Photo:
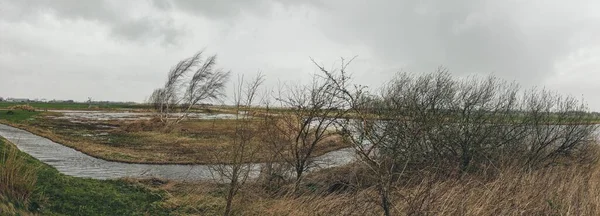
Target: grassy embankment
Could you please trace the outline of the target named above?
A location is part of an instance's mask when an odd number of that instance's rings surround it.
[[[216,156],[217,152],[227,151],[233,143],[233,139],[235,132],[235,120],[222,119],[208,120],[195,120],[185,121],[168,131],[164,131],[152,121],[101,121],[75,122],[64,119],[53,118],[61,114],[49,112],[31,112],[15,110],[11,116],[4,111],[0,110],[0,122],[21,128],[50,139],[62,144],[76,149],[92,156],[113,161],[141,163],[161,163],[200,164],[219,163],[226,162]],[[263,162],[270,159],[269,146],[256,139],[249,147],[255,149],[257,154],[245,162]],[[330,151],[348,146],[337,140],[326,140],[323,144],[318,146],[314,155],[318,156]],[[253,126],[260,127],[261,121],[256,121]]]
[[[150,190],[142,185],[120,180],[98,180],[78,178],[63,175],[53,168],[19,151],[11,144],[0,138],[0,215],[127,215],[167,215],[167,210],[161,204],[166,198],[166,193],[156,190]]]

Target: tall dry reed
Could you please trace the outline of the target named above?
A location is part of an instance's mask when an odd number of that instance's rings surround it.
[[[20,206],[27,206],[34,191],[37,178],[37,168],[27,163],[26,158],[19,154],[19,150],[15,147],[11,146],[6,143],[2,144],[0,140],[0,199],[4,199],[7,201]]]

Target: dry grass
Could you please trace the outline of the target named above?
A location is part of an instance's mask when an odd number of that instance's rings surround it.
[[[504,168],[491,175],[485,175],[481,173],[470,174],[463,176],[438,176],[432,175],[412,176],[409,181],[396,184],[393,193],[393,215],[600,215],[600,165],[597,161],[585,162],[577,160],[572,163],[552,166],[532,171],[510,168]],[[236,215],[382,215],[377,190],[367,182],[368,172],[357,164],[353,165],[329,169],[309,174],[303,184],[303,193],[291,195],[284,190],[291,190],[292,181],[282,187],[283,193],[273,193],[265,191],[264,186],[259,182],[249,182],[234,203]],[[221,215],[225,205],[224,198],[225,186],[211,183],[194,183],[166,182],[152,187],[169,192],[170,197],[165,204],[177,215]],[[354,186],[336,191],[331,191],[331,186],[337,182],[347,182]]]
[[[501,173],[500,177],[487,182],[482,182],[475,178],[437,180],[423,179],[420,184],[409,187],[398,187],[394,192],[394,202],[393,215],[600,215],[600,167],[597,163],[590,167],[583,166],[569,167],[554,167],[532,172],[517,172],[508,170]],[[287,197],[256,202],[244,207],[240,211],[247,215],[381,215],[382,211],[378,205],[378,199],[376,191],[370,187],[349,193],[324,195],[306,195],[298,197]]]
[[[225,162],[214,156],[218,152],[226,152],[231,146],[234,140],[236,121],[227,119],[186,121],[168,130],[164,130],[164,126],[155,120],[130,122],[118,121],[74,123],[67,120],[49,118],[40,115],[35,121],[25,123],[3,122],[47,138],[80,151],[89,155],[107,160],[114,161],[137,163],[147,163],[166,164],[170,163],[185,164],[208,164]],[[265,162],[271,160],[271,153],[267,145],[256,139],[249,147],[256,153],[254,157],[244,162]],[[348,146],[340,139],[328,139],[315,152],[314,156],[318,156],[330,151],[336,150]],[[114,128],[99,127],[107,125],[117,127]],[[253,122],[259,128],[260,121]]]
[[[36,110],[35,109],[33,106],[27,105],[16,105],[8,107],[9,110],[20,110],[32,112]]]
[[[203,182],[183,182],[169,181],[155,178],[149,179],[138,179],[128,178],[123,180],[133,184],[142,184],[153,190],[164,191],[167,193],[167,199],[161,205],[165,208],[171,210],[170,215],[221,215],[225,207],[225,199],[223,198],[225,191],[223,186],[215,183]]]
[[[13,212],[14,210],[28,206],[30,199],[34,192],[35,186],[37,179],[37,168],[27,163],[26,159],[19,155],[19,150],[13,146],[8,146],[5,150],[0,152],[0,214],[3,212]],[[5,141],[0,139],[0,145],[10,145]]]
[[[474,180],[448,181],[434,185],[426,190],[432,198],[426,199],[419,205],[410,206],[400,202],[398,206],[401,211],[426,212],[449,215],[598,215],[600,211],[600,168],[596,164],[593,168],[583,167],[554,167],[527,173],[507,171],[498,178],[490,182],[484,183]],[[417,188],[407,192],[424,189]]]

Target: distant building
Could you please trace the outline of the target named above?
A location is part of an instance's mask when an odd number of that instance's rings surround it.
[[[21,98],[7,98],[6,100],[7,102],[11,102],[20,103],[27,102],[31,101],[29,99]]]
[[[48,102],[50,103],[74,103],[74,100],[52,100],[50,101]]]

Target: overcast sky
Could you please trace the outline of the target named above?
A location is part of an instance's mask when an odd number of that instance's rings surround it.
[[[162,86],[170,66],[202,49],[219,55],[219,66],[236,74],[254,75],[259,70],[266,75],[268,86],[274,87],[280,82],[306,82],[316,70],[310,61],[310,56],[330,69],[339,63],[340,57],[359,56],[350,68],[356,82],[374,87],[390,79],[398,70],[419,73],[432,72],[439,66],[444,66],[457,76],[493,74],[510,81],[514,80],[525,86],[541,86],[577,97],[583,96],[593,110],[600,110],[600,12],[600,1],[590,0],[559,1],[555,0],[506,1],[486,0],[397,0],[383,1],[351,0],[296,1],[274,0],[173,0],[169,1],[155,0],[124,1],[118,0],[0,0],[0,96],[33,98],[86,100],[88,96],[98,100],[142,101],[157,87]]]

